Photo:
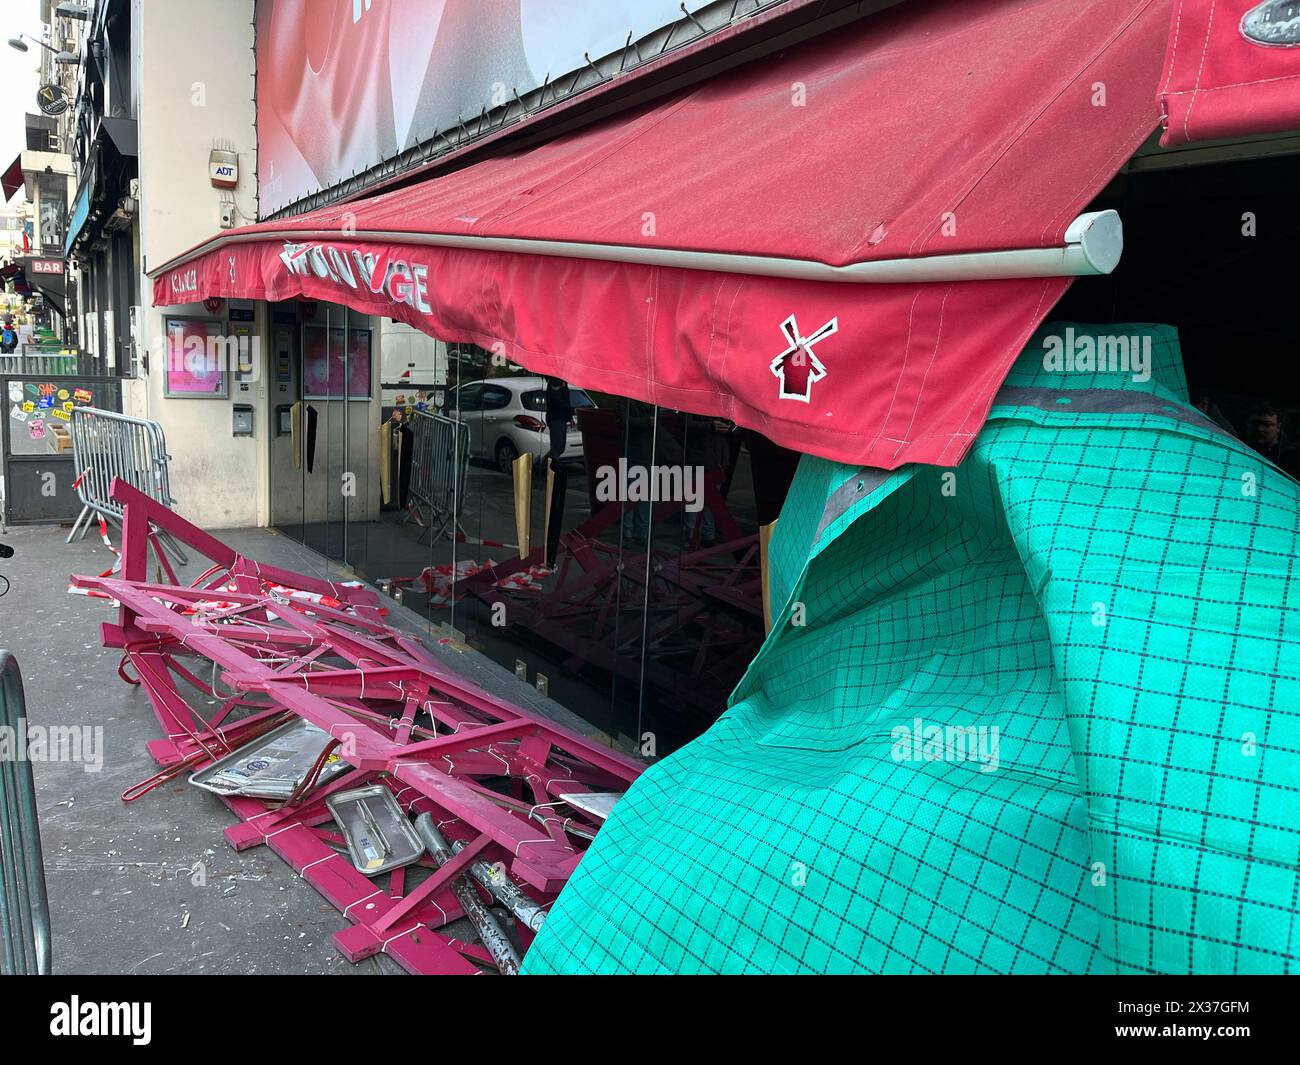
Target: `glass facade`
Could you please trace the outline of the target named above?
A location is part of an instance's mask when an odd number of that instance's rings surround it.
[[[669,753],[713,723],[764,637],[758,529],[776,520],[798,456],[731,424],[549,381],[473,345],[446,345],[382,319],[320,303],[285,303],[270,307],[272,525],[323,555],[352,567],[360,578],[390,589],[426,620],[430,635],[492,659],[598,728],[619,746],[653,759]]]

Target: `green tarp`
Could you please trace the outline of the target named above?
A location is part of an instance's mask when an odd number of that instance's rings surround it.
[[[969,456],[954,470],[912,466],[890,474],[804,459],[771,545],[774,628],[718,722],[697,740],[650,768],[621,801],[564,891],[526,959],[525,972],[947,972],[1182,973],[1282,972],[1295,967],[1300,848],[1300,583],[1295,580],[1300,486],[1189,407],[1175,331],[1165,326],[1055,326],[1043,328],[1016,364]],[[1108,363],[1125,369],[1089,370],[1088,349]]]

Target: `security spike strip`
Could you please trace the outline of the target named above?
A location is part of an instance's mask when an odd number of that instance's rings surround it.
[[[107,599],[118,607],[117,621],[102,624],[103,643],[123,650],[122,678],[142,687],[163,732],[146,747],[163,771],[125,794],[134,799],[164,781],[217,760],[294,714],[341,742],[338,753],[352,768],[315,787],[310,775],[295,800],[282,804],[235,794],[219,797],[241,821],[224,833],[237,850],[265,844],[329,900],[352,924],[334,936],[337,948],[352,962],[385,952],[411,973],[474,974],[493,963],[483,946],[454,938],[445,927],[464,916],[454,885],[470,862],[498,864],[533,903],[544,909],[561,890],[601,823],[560,798],[560,794],[625,791],[643,767],[633,760],[494,696],[444,667],[414,636],[387,624],[381,596],[361,585],[309,577],[249,559],[119,479],[109,493],[124,509],[119,572],[71,578],[72,590]],[[439,870],[431,859],[371,880],[355,870],[324,800],[342,790],[377,783],[389,788],[408,817],[427,812],[458,854]],[[151,536],[166,534],[214,563],[191,584],[150,582],[147,571]],[[191,704],[209,705],[215,697],[220,707],[204,716]],[[518,926],[524,950],[532,943],[532,930]]]

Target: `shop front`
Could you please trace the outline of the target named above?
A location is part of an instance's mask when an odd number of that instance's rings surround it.
[[[764,552],[800,453],[889,468],[910,462],[957,463],[971,442],[1007,366],[1072,276],[1112,270],[1122,241],[1114,212],[1084,210],[1108,177],[1086,161],[1132,153],[1153,124],[1155,79],[1096,108],[1086,79],[1131,79],[1136,56],[1159,46],[1164,19],[1148,5],[1099,5],[1093,51],[1071,69],[1019,54],[1011,13],[976,18],[970,26],[1041,102],[1029,128],[1005,109],[1006,80],[993,68],[965,81],[961,118],[943,117],[967,38],[924,36],[905,12],[887,13],[567,137],[355,203],[223,233],[155,273],[157,306],[211,297],[266,301],[270,524],[398,593],[443,633],[513,669],[627,747],[656,758],[670,752],[712,723],[765,636]],[[439,338],[431,360],[396,360],[385,351],[399,326]],[[918,63],[877,64],[870,57],[897,36],[915,42]],[[1073,180],[1044,185],[1034,170],[1055,156]],[[1036,30],[1066,46],[1045,4]],[[893,100],[862,121],[862,99]],[[988,148],[962,157],[973,130]],[[548,380],[563,383],[565,402],[548,399]],[[563,448],[553,456],[552,425],[559,421]]]
[[[393,320],[314,298],[261,303],[219,298],[163,313],[168,364],[162,369],[168,401],[233,401],[234,431],[260,441],[269,492],[268,525],[390,594],[425,619],[430,634],[524,679],[609,741],[651,759],[670,753],[712,723],[765,636],[761,559],[800,456],[731,420],[659,406],[541,376],[476,344],[452,342],[422,354]],[[240,332],[245,343],[236,361],[186,359],[186,351],[210,351]],[[558,425],[561,452],[552,463],[552,432]],[[255,390],[264,391],[269,401],[255,406]]]
[[[1264,901],[1241,887],[1231,945],[1194,915],[1211,884],[1178,844],[1199,834],[1224,878],[1277,867],[1296,826],[1271,798],[1260,806],[1270,837],[1244,839],[1221,779],[1268,798],[1290,762],[1226,766],[1210,736],[1284,725],[1259,678],[1276,674],[1290,622],[1250,631],[1251,651],[1198,643],[1201,630],[1222,631],[1230,604],[1272,612],[1294,550],[1294,454],[1280,439],[1297,403],[1277,393],[1272,368],[1300,334],[1283,279],[1300,222],[1291,202],[1299,158],[1278,104],[1255,129],[1218,114],[1200,135],[1170,31],[1171,4],[1116,0],[1083,6],[909,4],[546,144],[336,207],[223,232],[155,272],[156,305],[210,297],[266,301],[272,525],[421,611],[437,639],[511,669],[623,748],[654,763],[597,839],[529,959],[532,970],[1152,970],[1278,967]],[[394,322],[443,344],[420,381],[384,358]],[[926,756],[925,725],[974,731],[970,760]],[[1213,469],[1267,488],[1266,513],[1209,486]],[[1156,143],[1162,102],[1183,128]],[[1261,549],[1229,557],[1230,525]],[[1099,896],[1086,872],[1100,860],[1113,887]],[[1187,778],[1173,779],[1172,750],[1188,743]]]

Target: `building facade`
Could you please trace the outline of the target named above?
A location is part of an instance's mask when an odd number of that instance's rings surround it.
[[[573,389],[562,509],[553,511],[543,466],[527,489],[512,470],[520,454],[549,454],[545,378],[489,344],[445,342],[416,327],[405,312],[372,313],[329,299],[186,298],[183,279],[157,307],[150,278],[229,229],[328,212],[343,234],[371,200],[506,151],[519,152],[643,107],[668,93],[847,25],[863,25],[861,5],[709,4],[684,19],[676,4],[630,0],[564,31],[530,20],[528,5],[450,6],[442,20],[381,5],[330,4],[324,22],[307,24],[304,6],[283,0],[222,3],[97,2],[86,20],[55,19],[51,34],[75,42],[86,58],[67,89],[77,102],[64,123],[79,177],[66,242],[79,278],[83,347],[124,380],[124,409],[162,424],[172,457],[171,481],[181,513],[207,527],[271,526],[371,581],[399,589],[436,629],[532,679],[632,746],[664,736],[669,750],[714,719],[765,635],[760,549],[781,507],[802,447],[781,446],[754,426],[632,399],[615,384]],[[448,515],[430,512],[409,463],[422,417],[437,413],[467,427],[470,438]],[[641,467],[700,471],[700,487],[686,506],[650,501],[609,513],[598,471]],[[535,549],[558,532],[591,548],[582,583],[544,567]],[[539,593],[515,625],[492,623],[503,590],[487,578],[510,564],[513,584]],[[1173,162],[1151,142],[1141,146],[1130,168],[1161,174]],[[284,243],[287,270],[317,270],[308,245]],[[814,365],[782,399],[806,398],[825,367]],[[652,212],[636,216],[633,240],[656,239]],[[1070,298],[1085,306],[1102,286],[1079,285]],[[1105,189],[1096,206],[1122,202],[1117,183]],[[1253,154],[1286,153],[1286,138],[1276,138]],[[797,67],[792,68],[791,108],[802,107]],[[207,353],[201,366],[185,363],[194,350]]]
[[[76,168],[65,247],[79,302],[77,333],[91,364],[122,379],[123,411],[159,422],[167,436],[172,490],[182,515],[209,528],[270,525],[369,580],[395,587],[433,626],[521,675],[631,747],[675,745],[711,720],[763,635],[758,558],[759,527],[774,518],[796,460],[792,454],[723,420],[697,418],[575,388],[572,445],[567,448],[564,530],[610,524],[581,455],[699,462],[719,496],[707,506],[638,508],[616,524],[599,595],[615,606],[580,637],[561,619],[533,618],[546,640],[528,648],[525,628],[492,625],[492,593],[447,592],[448,581],[518,557],[522,541],[542,542],[548,525],[544,466],[538,468],[526,519],[517,517],[513,459],[550,451],[543,379],[475,344],[447,344],[395,316],[362,313],[326,301],[214,299],[154,306],[150,274],[217,232],[378,190],[446,156],[489,150],[503,128],[542,138],[550,126],[590,120],[638,81],[652,92],[663,58],[736,31],[736,4],[708,4],[688,17],[667,0],[628,0],[558,34],[519,5],[496,5],[488,18],[471,5],[452,5],[444,18],[378,5],[329,4],[330,44],[311,36],[304,5],[286,2],[99,0],[73,19],[46,3],[51,37],[84,57],[51,73],[74,103],[58,126]],[[439,411],[471,427],[451,514],[434,513],[409,484],[414,418]],[[700,570],[680,585],[623,581],[636,540],[642,561],[654,526],[660,551],[670,548]],[[732,602],[690,607],[701,587],[723,580],[744,590]],[[198,340],[217,353],[205,369],[185,364],[184,350]],[[680,701],[689,711],[653,728],[646,721]],[[530,585],[546,578],[531,563],[514,579]],[[344,86],[354,103],[336,106]]]
[[[75,321],[76,293],[69,297],[67,289],[67,267],[64,256],[69,204],[74,184],[73,167],[55,117],[29,113],[25,116],[25,146],[3,176],[3,192],[11,205],[4,213],[3,255],[15,271],[14,278],[27,300],[22,310],[47,328],[65,345],[76,342],[68,324]],[[42,51],[41,77],[51,77],[52,64],[48,61],[49,53]],[[22,200],[16,199],[20,187],[24,191]]]
[[[1273,900],[1257,908],[1242,956],[1226,909],[1212,933],[1195,928],[1196,894],[1219,891],[1186,864],[1185,840],[1198,837],[1233,862],[1281,867],[1296,820],[1278,801],[1266,813],[1278,836],[1260,841],[1212,785],[1227,778],[1273,796],[1291,771],[1238,762],[1238,732],[1288,727],[1268,703],[1294,639],[1286,611],[1294,541],[1296,451],[1285,438],[1300,401],[1277,386],[1276,361],[1300,336],[1291,286],[1300,121],[1290,98],[1229,109],[1238,81],[1193,115],[1182,101],[1233,64],[1191,70],[1194,88],[1173,90],[1169,11],[1142,0],[976,5],[779,0],[685,6],[652,0],[583,5],[584,18],[559,26],[528,3],[409,5],[288,0],[104,0],[50,27],[81,56],[62,133],[77,169],[65,247],[77,273],[81,343],[106,371],[123,375],[124,408],[164,427],[180,513],[206,527],[267,526],[408,607],[471,669],[513,672],[571,720],[652,763],[704,737],[670,765],[650,766],[632,812],[579,869],[594,890],[561,910],[540,964],[563,970],[693,967],[767,971],[979,968],[1146,971],[1287,964],[1270,940]],[[1008,731],[1008,744],[981,765],[960,764],[922,742],[938,725]],[[896,910],[940,899],[953,927],[873,932],[895,890]],[[649,949],[618,894],[625,855],[640,856],[637,908],[658,937]],[[1148,938],[1153,880],[1183,914]],[[1238,33],[1220,47],[1279,64],[1282,50]],[[1033,929],[1031,948],[1003,936],[1007,899]],[[1098,897],[1088,871],[1100,852],[1119,887]],[[1133,839],[1168,848],[1169,867],[1148,871]],[[704,913],[709,962],[688,956]],[[1062,910],[1039,922],[1045,895]]]

